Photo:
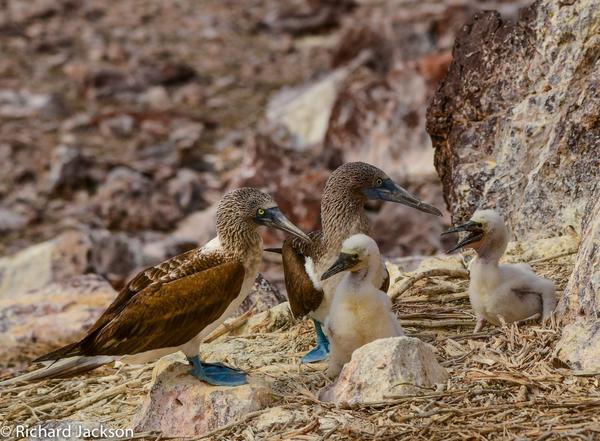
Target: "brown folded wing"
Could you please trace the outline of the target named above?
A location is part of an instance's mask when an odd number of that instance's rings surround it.
[[[317,251],[322,240],[322,236],[321,232],[313,232],[308,235],[312,238],[310,243],[296,238],[288,238],[284,243],[282,249],[282,256],[286,288],[291,311],[296,318],[302,317],[318,308],[322,301],[324,295],[322,290],[315,288],[310,278],[306,272],[305,266],[306,258],[309,257],[314,261],[318,259],[319,255]]]
[[[205,255],[194,249],[144,271],[137,276],[122,290],[117,298],[97,321],[80,342],[65,347],[41,357],[37,361],[49,360],[77,355],[129,355],[160,348],[178,346],[190,340],[222,314],[230,303],[239,295],[245,274],[244,266],[238,259],[228,259],[218,254]]]

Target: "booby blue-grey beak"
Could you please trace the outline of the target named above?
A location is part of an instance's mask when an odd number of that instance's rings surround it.
[[[368,199],[375,200],[381,200],[399,203],[433,215],[442,216],[442,213],[435,207],[423,202],[418,198],[396,183],[392,179],[388,178],[386,179],[378,179],[375,186],[363,189],[363,193]]]
[[[258,224],[282,230],[300,238],[304,240],[311,240],[308,236],[288,219],[285,216],[278,207],[273,207],[269,208],[258,208],[255,219]]]
[[[329,278],[338,273],[349,270],[356,266],[359,262],[359,257],[357,253],[352,254],[341,252],[337,259],[328,270],[323,273],[320,280],[325,280]]]
[[[446,253],[450,253],[469,244],[474,243],[479,241],[483,238],[484,232],[483,226],[481,223],[471,220],[465,223],[455,227],[453,227],[440,234],[444,235],[462,232],[465,231],[469,233],[453,247]]]

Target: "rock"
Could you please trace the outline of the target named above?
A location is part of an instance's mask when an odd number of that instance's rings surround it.
[[[236,312],[236,315],[240,315],[251,309],[254,309],[255,313],[266,311],[287,300],[285,296],[279,290],[259,273],[256,278],[255,282],[251,291]]]
[[[178,150],[190,150],[197,145],[204,131],[204,125],[196,122],[186,122],[177,126],[169,135],[169,140],[175,145]]]
[[[117,115],[107,118],[102,119],[100,123],[100,131],[103,135],[108,137],[113,136],[125,138],[131,136],[135,127],[136,123],[135,119],[131,115],[125,114],[117,114]]]
[[[7,118],[26,118],[38,116],[46,118],[60,118],[65,117],[67,113],[65,105],[58,95],[52,94],[36,94],[26,90],[14,91],[16,90],[0,90],[0,116]]]
[[[284,4],[281,10],[274,10],[268,13],[261,25],[279,33],[285,32],[297,35],[309,33],[316,33],[337,26],[345,14],[352,10],[355,6],[355,2],[351,0],[320,0],[299,3],[307,7],[298,9],[298,4],[296,3],[291,6]]]
[[[176,229],[171,236],[178,242],[189,242],[201,245],[206,243],[216,236],[216,214],[218,202],[203,210],[194,212],[182,219],[177,225]]]
[[[48,190],[52,193],[71,193],[76,190],[82,188],[90,187],[95,184],[95,180],[90,172],[92,163],[91,159],[84,156],[78,148],[65,145],[58,145],[52,152],[49,175],[48,173]]]
[[[600,307],[600,187],[597,186],[595,200],[591,199],[585,211],[586,215],[584,220],[581,243],[575,261],[575,265],[558,309],[558,314],[563,323],[567,323],[562,332],[562,337],[558,344],[556,353],[559,358],[573,368],[597,372],[600,368],[600,325],[597,312]]]
[[[143,62],[141,64],[141,68],[138,74],[141,78],[141,82],[145,84],[150,84],[168,86],[179,85],[187,83],[196,78],[197,76],[196,70],[190,65],[183,63],[171,62],[157,63],[151,60],[149,63]]]
[[[295,422],[305,421],[306,415],[301,409],[288,408],[277,406],[269,409],[254,419],[253,424],[256,428],[256,431],[262,433],[266,433],[285,427],[292,427]]]
[[[364,404],[384,401],[387,395],[410,395],[422,393],[424,389],[433,388],[436,384],[445,383],[448,379],[448,373],[437,361],[432,346],[416,338],[406,337],[393,337],[374,341],[358,349],[353,353],[351,361],[344,366],[339,376],[332,384],[321,391],[320,399],[326,402],[333,402],[338,408],[356,404]]]
[[[7,354],[22,351],[24,347],[34,344],[47,348],[55,348],[81,337],[116,296],[116,292],[105,279],[95,275],[81,275],[62,282],[49,283],[16,296],[0,299],[0,358],[6,360]]]
[[[234,188],[244,186],[251,186],[264,189],[272,195],[283,212],[298,226],[305,231],[311,231],[320,228],[319,217],[322,190],[331,171],[327,159],[322,157],[311,158],[304,154],[294,151],[287,151],[282,155],[282,147],[272,141],[270,137],[263,135],[257,135],[248,147],[245,153],[241,167],[242,173],[236,170],[229,187]],[[285,236],[270,229],[263,232],[267,243],[277,242],[281,243],[280,239]],[[341,163],[332,160],[334,168]]]
[[[28,223],[28,217],[16,211],[5,208],[0,206],[0,233],[4,233],[21,229]]]
[[[299,151],[304,151],[316,146],[321,146],[327,132],[331,112],[341,85],[351,72],[360,66],[368,57],[367,53],[360,55],[347,66],[341,67],[316,82],[294,88],[285,88],[273,96],[267,106],[266,115],[267,121],[272,127],[274,140],[281,145],[286,145]]]
[[[107,228],[131,231],[142,229],[168,230],[174,226],[177,221],[183,217],[183,213],[176,202],[165,192],[163,186],[135,171],[124,167],[117,167],[108,174],[106,181],[99,187],[90,207],[104,220]]]
[[[168,190],[168,194],[176,201],[183,212],[187,213],[204,208],[206,206],[206,202],[203,197],[203,186],[198,173],[193,170],[186,168],[180,168],[174,177],[169,180],[167,184]]]
[[[78,231],[68,231],[54,239],[31,246],[12,256],[0,258],[0,298],[15,298],[28,291],[41,288],[53,282],[64,280],[85,273],[88,268],[88,256],[92,246],[88,236]]]
[[[517,24],[506,22],[495,12],[478,13],[463,26],[457,36],[451,65],[428,110],[427,125],[435,150],[435,165],[443,183],[444,196],[455,222],[465,220],[478,208],[494,207],[502,213],[517,240],[532,239],[557,235],[569,226],[580,232],[586,205],[600,176],[600,121],[600,97],[597,92],[597,48],[600,43],[596,30],[600,23],[596,0],[584,0],[567,5],[550,1],[540,1],[523,10]]]
[[[284,302],[262,312],[252,315],[244,325],[231,331],[229,335],[239,335],[275,332],[291,325],[294,321],[288,302]]]
[[[235,387],[222,387],[209,385],[188,374],[190,365],[172,361],[166,365],[160,365],[161,371],[150,386],[150,391],[132,422],[135,431],[156,431],[167,437],[198,436],[227,424],[251,412],[263,409],[273,402],[273,395],[269,386],[251,378],[249,384]]]
[[[597,92],[597,74],[600,16],[597,0],[585,0],[577,2],[538,1],[522,11],[517,23],[506,22],[495,11],[476,14],[458,33],[448,74],[441,84],[428,110],[427,125],[435,150],[435,165],[443,183],[444,195],[455,223],[465,220],[478,208],[493,207],[502,213],[516,241],[536,244],[526,254],[540,258],[573,251],[581,238],[573,270],[557,311],[558,319],[565,328],[555,353],[558,358],[575,368],[597,370],[600,366],[600,335],[596,310],[600,304],[598,267],[599,227],[598,223],[600,191],[597,184],[600,176],[600,96]],[[537,240],[560,235],[559,240],[543,242]]]
[[[89,236],[93,245],[88,256],[90,269],[95,273],[100,275],[106,278],[115,285],[121,285],[132,272],[139,269],[144,264],[142,243],[138,238],[129,236],[125,233],[119,232],[112,233],[107,230],[96,229],[89,232]]]

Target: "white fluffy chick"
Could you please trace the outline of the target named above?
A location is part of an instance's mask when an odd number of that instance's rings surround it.
[[[468,222],[448,230],[442,234],[456,233],[462,231],[469,232],[450,252],[460,248],[473,248],[477,255],[470,265],[469,299],[477,317],[477,322],[474,332],[480,331],[486,321],[497,325],[501,324],[501,318],[507,323],[523,320],[539,313],[544,321],[550,318],[557,304],[553,281],[537,276],[532,270],[530,266],[524,263],[499,265],[499,261],[506,249],[508,242],[508,232],[502,217],[493,210],[477,210]]]
[[[330,341],[329,364],[327,374],[331,377],[338,375],[344,364],[349,361],[354,350],[377,339],[404,335],[403,329],[392,311],[392,304],[387,294],[376,287],[376,279],[381,278],[382,261],[377,244],[372,238],[363,234],[357,234],[350,237],[343,242],[341,251],[336,261],[322,276],[322,281],[342,271],[347,271],[338,285],[334,294],[329,313],[324,324],[324,330]]]

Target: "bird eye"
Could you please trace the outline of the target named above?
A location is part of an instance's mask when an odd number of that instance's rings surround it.
[[[257,211],[258,216],[264,216],[265,212],[266,211],[262,208],[259,208]]]
[[[353,256],[354,259],[358,259],[359,258],[359,254],[358,253],[354,253]]]
[[[380,178],[379,177],[376,181],[376,186],[379,187],[383,185],[383,180]]]

